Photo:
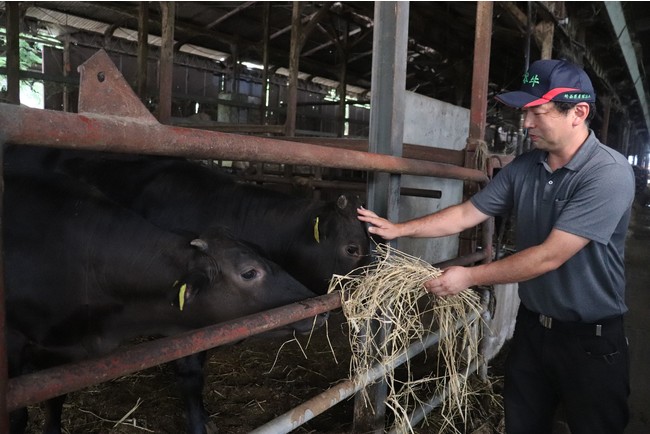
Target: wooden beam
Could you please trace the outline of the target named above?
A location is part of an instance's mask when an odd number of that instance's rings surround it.
[[[551,59],[553,52],[553,42],[555,26],[553,22],[549,21],[544,21],[535,26],[535,39],[541,51],[541,59]]]
[[[159,64],[159,96],[158,117],[159,123],[168,124],[171,119],[172,91],[173,69],[173,50],[174,34],[175,12],[175,1],[168,2],[160,2],[162,14],[161,21],[162,32],[161,45]]]
[[[213,28],[230,17],[235,15],[256,3],[255,1],[248,1],[250,2],[245,2],[226,13],[217,19],[205,26],[206,29],[211,29]]]
[[[261,80],[262,85],[260,103],[260,124],[267,124],[267,95],[268,79],[269,57],[269,45],[270,23],[270,13],[271,9],[269,0],[264,3],[263,27],[262,40],[263,49],[262,54],[262,62],[263,66]]]
[[[144,1],[139,3],[138,26],[138,39],[137,62],[137,80],[136,91],[139,97],[142,99],[146,98],[148,71],[148,56],[149,14],[149,2]]]
[[[297,109],[298,79],[299,71],[300,51],[302,46],[301,41],[302,21],[301,17],[302,11],[302,5],[300,1],[294,1],[292,13],[291,38],[289,65],[289,80],[287,92],[287,106],[285,126],[285,134],[290,137],[295,136]]]
[[[332,6],[333,2],[325,2],[316,13],[311,15],[309,20],[302,30],[300,37],[300,48],[302,51],[302,48],[307,39],[307,38],[316,27],[316,26],[329,12],[330,7]]]
[[[20,65],[20,42],[19,33],[20,11],[20,2],[5,2],[7,17],[6,27],[7,33],[7,102],[14,104],[20,104],[20,81],[19,77]]]
[[[339,101],[337,117],[338,119],[338,128],[337,133],[338,137],[345,137],[345,131],[346,111],[347,107],[346,102],[347,96],[347,68],[348,46],[349,26],[349,22],[345,21],[345,28],[343,34],[343,40],[339,43],[336,44],[342,58],[340,64],[341,68],[338,91],[339,95]]]

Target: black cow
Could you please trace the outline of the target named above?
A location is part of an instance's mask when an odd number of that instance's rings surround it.
[[[3,222],[5,254],[7,330],[10,376],[106,353],[126,340],[137,336],[170,335],[316,296],[272,262],[264,259],[252,249],[217,229],[204,230],[199,239],[162,230],[135,213],[109,200],[96,189],[66,176],[50,173],[46,175],[18,175],[9,170],[5,178]],[[180,363],[181,388],[187,404],[188,433],[204,433],[206,420],[201,397],[203,378],[195,356]],[[44,433],[61,433],[61,414],[64,396],[48,401]],[[12,433],[23,433],[27,420],[27,409],[21,409],[12,413]],[[305,331],[311,327],[311,319],[295,325]]]
[[[299,198],[251,185],[235,183],[232,177],[200,164],[182,159],[163,157],[132,157],[98,156],[90,158],[67,158],[61,165],[67,172],[96,186],[111,198],[143,215],[150,221],[166,229],[200,231],[216,222],[231,229],[235,237],[258,245],[265,256],[277,263],[302,283],[318,294],[326,293],[332,274],[345,274],[369,262],[369,239],[365,228],[357,218],[356,209],[360,204],[356,198],[339,197],[336,203]]]

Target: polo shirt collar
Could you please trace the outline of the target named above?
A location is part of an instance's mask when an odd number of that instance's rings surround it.
[[[599,144],[594,132],[590,128],[590,132],[584,143],[580,147],[576,153],[572,158],[563,168],[574,171],[578,171],[590,160],[593,153]],[[550,169],[546,163],[548,155],[548,152],[541,153],[539,163],[544,165],[549,171]]]

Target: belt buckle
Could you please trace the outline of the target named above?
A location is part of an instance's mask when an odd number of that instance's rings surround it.
[[[548,316],[542,315],[544,314],[539,314],[539,321],[542,326],[548,329],[550,329],[552,328],[553,318]]]

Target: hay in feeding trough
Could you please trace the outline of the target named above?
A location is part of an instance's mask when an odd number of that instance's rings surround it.
[[[393,412],[396,432],[413,432],[408,413],[423,404],[422,392],[443,396],[440,412],[441,421],[436,422],[440,432],[457,432],[454,423],[459,418],[466,423],[469,398],[472,393],[467,377],[472,363],[478,360],[479,321],[481,312],[480,297],[475,291],[465,290],[456,295],[445,297],[437,297],[427,292],[424,287],[425,282],[442,274],[441,270],[424,261],[384,244],[378,244],[377,249],[378,260],[374,265],[364,267],[344,276],[335,276],[330,285],[330,291],[341,288],[342,308],[350,329],[349,339],[352,351],[350,366],[350,378],[360,378],[376,364],[389,364],[405,352],[412,343],[421,341],[434,330],[440,329],[440,339],[437,349],[437,359],[429,377],[414,379],[410,361],[405,362],[406,380],[396,378],[394,369],[388,369],[383,379],[389,387],[385,405]],[[370,401],[364,390],[364,397],[368,406]]]

